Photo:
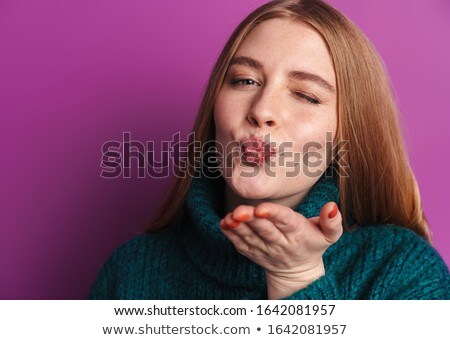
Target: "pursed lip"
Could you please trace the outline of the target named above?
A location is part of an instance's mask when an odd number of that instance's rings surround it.
[[[255,158],[256,160],[263,161],[267,158],[275,156],[277,153],[277,148],[273,146],[271,147],[270,143],[265,142],[263,138],[252,137],[251,138],[247,138],[240,140],[241,150],[244,159],[251,157]]]

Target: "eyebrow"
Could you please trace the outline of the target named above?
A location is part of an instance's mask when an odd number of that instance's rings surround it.
[[[324,88],[330,92],[334,93],[336,92],[333,86],[329,84],[326,80],[319,76],[305,71],[299,71],[293,70],[288,73],[289,78],[301,81],[308,81],[313,82]],[[235,56],[231,61],[229,65],[230,67],[235,64],[237,64],[251,67],[259,70],[263,70],[263,65],[258,61],[250,57],[244,56]]]

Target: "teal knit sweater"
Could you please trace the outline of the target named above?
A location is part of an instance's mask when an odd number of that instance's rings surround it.
[[[264,269],[237,252],[230,241],[220,231],[219,222],[223,215],[223,179],[202,178],[193,178],[186,200],[183,216],[179,222],[162,231],[134,237],[115,250],[103,266],[93,286],[89,298],[94,299],[267,299]],[[327,249],[323,256],[326,274],[285,299],[450,299],[450,275],[447,267],[440,256],[430,244],[413,232],[403,227],[391,225],[362,225],[349,232],[345,232],[337,242]],[[324,175],[315,185],[304,200],[294,209],[308,218],[319,215],[321,207],[330,200],[339,203],[339,192],[335,179]]]

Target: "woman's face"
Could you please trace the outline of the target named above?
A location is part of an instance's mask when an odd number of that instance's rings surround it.
[[[336,88],[334,68],[325,43],[320,35],[309,26],[303,23],[286,19],[276,18],[263,22],[251,31],[237,51],[227,71],[226,77],[216,100],[214,108],[214,118],[216,129],[216,146],[225,153],[235,151],[232,162],[227,165],[225,160],[219,167],[227,185],[228,196],[248,202],[269,201],[294,207],[301,201],[323,173],[331,160],[326,151],[334,139],[337,127]],[[250,148],[242,149],[238,146],[256,146],[251,141],[261,138],[273,145],[276,151],[269,156],[269,149],[263,142],[263,151]],[[253,159],[245,156],[256,156]]]

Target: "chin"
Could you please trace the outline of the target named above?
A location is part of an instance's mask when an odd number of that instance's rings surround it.
[[[270,179],[266,178],[262,178],[258,175],[253,177],[245,177],[237,175],[236,177],[234,176],[231,178],[227,178],[226,181],[229,187],[238,195],[243,198],[255,200],[260,199],[265,199],[271,196],[272,192],[269,183]]]

